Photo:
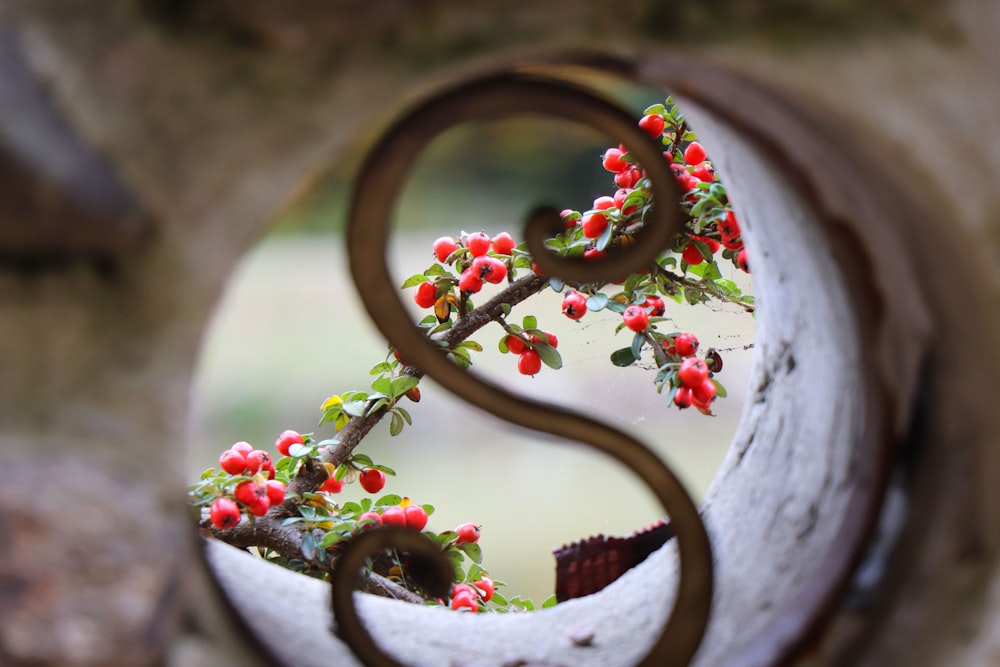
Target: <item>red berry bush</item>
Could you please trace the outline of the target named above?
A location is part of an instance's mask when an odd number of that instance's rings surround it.
[[[681,304],[728,303],[752,314],[754,303],[721,269],[750,271],[739,225],[725,189],[705,151],[670,100],[646,109],[637,124],[650,136],[661,141],[680,191],[684,225],[668,249],[641,271],[612,284],[572,284],[542,275],[524,246],[508,230],[491,235],[481,230],[440,237],[432,243],[432,265],[402,283],[424,315],[417,324],[455,364],[467,369],[485,348],[470,337],[487,327],[496,328],[499,353],[515,355],[518,374],[529,376],[562,368],[558,337],[539,323],[561,314],[545,312],[512,321],[510,309],[548,288],[562,294],[561,316],[580,323],[588,314],[606,310],[613,313],[617,331],[632,335],[627,346],[610,352],[610,362],[617,367],[638,366],[652,371],[655,390],[666,394],[665,405],[712,414],[712,402],[727,395],[716,376],[722,369],[722,356],[711,348],[699,357],[699,340],[692,332],[669,330],[668,309]],[[239,441],[220,454],[218,468],[207,469],[188,494],[204,533],[312,577],[326,579],[343,546],[362,531],[394,526],[420,532],[437,545],[453,565],[456,582],[447,601],[427,596],[410,575],[407,555],[391,550],[373,559],[363,584],[369,592],[465,612],[535,608],[531,600],[503,596],[482,564],[481,526],[471,521],[436,533],[430,526],[435,507],[395,493],[394,471],[357,450],[367,434],[385,418],[391,435],[399,435],[412,418],[404,403],[420,401],[421,372],[392,350],[372,368],[370,389],[330,396],[322,404],[318,428],[332,432],[324,439],[286,429],[276,437],[273,453]],[[546,242],[550,253],[594,261],[633,243],[656,206],[646,174],[622,145],[595,156],[612,177],[607,194],[596,198],[589,209],[562,211],[563,230]],[[342,500],[344,487],[357,483],[363,495],[359,500]]]

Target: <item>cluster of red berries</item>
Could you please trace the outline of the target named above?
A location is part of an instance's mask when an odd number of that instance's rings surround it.
[[[436,258],[441,264],[457,258],[461,271],[457,286],[462,292],[477,293],[482,289],[485,283],[498,284],[508,277],[508,262],[496,256],[510,257],[516,245],[510,233],[502,232],[491,238],[485,232],[474,232],[465,235],[460,241],[450,236],[441,237],[434,241],[433,250]],[[452,281],[445,280],[425,281],[419,284],[413,298],[420,308],[431,308],[442,298],[451,293]],[[459,255],[455,255],[460,249],[466,251]]]
[[[681,384],[677,389],[674,395],[674,404],[683,409],[693,405],[703,411],[709,411],[711,402],[716,398],[717,386],[709,379],[710,371],[708,365],[704,360],[692,357],[684,359],[681,363],[677,374]]]
[[[454,610],[466,609],[472,612],[478,612],[481,605],[489,601],[494,597],[495,585],[491,579],[485,577],[480,580],[468,583],[461,583],[453,585],[451,593],[451,600],[450,607]]]
[[[543,363],[536,346],[540,344],[546,344],[554,348],[558,348],[558,338],[554,333],[547,331],[542,331],[543,337],[533,334],[526,338],[518,334],[509,334],[504,340],[507,350],[519,356],[517,367],[519,372],[524,375],[535,375],[540,371]]]
[[[418,531],[422,531],[428,521],[428,513],[423,507],[412,503],[408,498],[404,498],[399,505],[389,507],[382,510],[380,517],[380,525],[400,527]],[[360,515],[359,520],[372,517],[366,515],[376,514],[373,511]]]
[[[284,483],[274,479],[275,473],[273,459],[266,451],[254,449],[248,442],[238,442],[221,454],[219,460],[221,468],[230,475],[248,475],[252,478],[239,482],[233,489],[232,498],[225,496],[217,498],[210,507],[209,516],[213,525],[221,529],[230,528],[238,524],[243,510],[255,516],[263,516],[271,506],[281,504],[284,500],[286,488]]]

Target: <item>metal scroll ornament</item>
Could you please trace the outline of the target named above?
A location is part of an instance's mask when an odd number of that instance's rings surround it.
[[[678,201],[679,194],[661,147],[642,132],[628,112],[592,91],[551,75],[517,70],[484,76],[452,87],[413,107],[388,129],[368,155],[354,189],[347,230],[350,269],[360,297],[375,325],[404,358],[457,396],[512,423],[579,443],[610,455],[640,478],[657,497],[675,530],[680,574],[674,606],[654,645],[639,664],[650,667],[688,665],[702,640],[709,617],[713,586],[711,546],[695,504],[670,468],[645,445],[608,425],[559,406],[522,398],[455,365],[411,322],[389,270],[386,256],[393,210],[417,157],[438,134],[460,123],[521,115],[541,115],[582,123],[624,143],[650,176],[656,207],[653,219],[636,235],[637,242],[599,262],[557,257],[546,251],[543,240],[564,228],[556,210],[539,209],[529,216],[524,235],[530,253],[544,272],[570,282],[609,282],[647,267],[669,244],[680,228],[681,215],[677,207],[664,204]],[[421,535],[400,529],[379,529],[360,534],[337,559],[332,578],[332,607],[339,635],[364,664],[375,667],[400,665],[376,645],[354,607],[353,588],[364,559],[390,546],[409,553],[412,562],[421,561],[425,588],[435,595],[447,596],[453,572],[437,547]]]

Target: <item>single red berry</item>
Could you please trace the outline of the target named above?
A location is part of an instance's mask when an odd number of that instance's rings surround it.
[[[680,379],[685,386],[693,388],[701,384],[708,378],[709,370],[707,365],[703,360],[693,357],[689,357],[682,362],[678,371],[678,375]]]
[[[676,406],[681,409],[689,408],[692,404],[692,393],[689,387],[684,386],[677,389],[674,395],[673,401]]]
[[[304,444],[304,437],[296,431],[292,430],[284,430],[278,437],[275,442],[276,449],[284,456],[288,456],[291,445],[296,444]]]
[[[425,509],[419,505],[413,504],[404,508],[405,523],[406,527],[416,531],[421,531],[426,525],[428,521],[428,515]]]
[[[238,484],[234,490],[234,497],[240,502],[247,506],[251,506],[262,498],[267,498],[266,486],[255,480],[248,480]]]
[[[501,260],[491,257],[476,257],[470,266],[470,270],[483,281],[489,282],[495,284],[502,281],[506,278],[507,272],[506,264]]]
[[[484,602],[488,602],[493,598],[495,590],[495,584],[490,578],[484,578],[471,584],[474,588],[478,589],[480,596]]]
[[[482,289],[483,285],[483,281],[476,272],[470,268],[465,270],[461,275],[458,285],[460,290],[467,292],[476,293]]]
[[[726,212],[725,218],[718,223],[718,230],[720,235],[734,237],[740,236],[740,229],[735,215],[731,209]]]
[[[490,249],[492,241],[488,235],[482,232],[474,232],[466,236],[465,241],[466,246],[473,257],[479,257],[485,255]]]
[[[480,534],[480,526],[471,522],[462,524],[455,528],[455,532],[457,533],[457,543],[473,543],[478,542]]]
[[[704,258],[699,250],[693,243],[688,243],[682,252],[682,259],[689,265],[698,265],[705,261]]]
[[[501,255],[510,255],[516,245],[510,234],[506,232],[502,232],[493,237],[492,242],[494,252]]]
[[[649,319],[649,313],[643,307],[636,305],[632,305],[625,310],[622,317],[625,324],[630,330],[637,332],[642,332],[648,327]]]
[[[249,512],[255,516],[262,516],[266,514],[271,505],[270,501],[267,495],[264,495],[248,506]]]
[[[710,183],[714,181],[715,177],[715,173],[711,165],[703,162],[697,166],[692,170],[691,175],[701,181]]]
[[[644,302],[643,307],[647,309],[652,317],[659,317],[665,315],[665,303],[659,296],[647,296]]]
[[[284,483],[276,480],[269,480],[266,485],[266,492],[270,505],[278,505],[282,503],[285,497],[286,487]]]
[[[240,511],[238,505],[232,500],[228,498],[219,498],[213,502],[210,508],[210,517],[211,521],[217,528],[224,529],[230,528],[239,523],[240,517]]]
[[[365,529],[376,527],[382,525],[382,517],[376,511],[367,511],[358,516],[358,523],[365,522],[360,528]]]
[[[252,450],[246,457],[246,467],[249,474],[255,474],[262,469],[266,469],[271,463],[271,458],[270,454],[262,450]]]
[[[588,238],[597,238],[604,232],[608,225],[606,216],[602,213],[593,213],[583,217],[582,222],[582,228],[584,236]]]
[[[693,334],[687,333],[681,333],[675,337],[674,342],[675,351],[679,356],[686,357],[692,356],[697,352],[699,345],[699,340]]]
[[[437,300],[437,286],[428,280],[419,284],[414,295],[414,300],[417,305],[422,308],[432,308]]]
[[[435,255],[438,261],[444,263],[450,255],[458,249],[458,246],[454,238],[449,236],[441,237],[434,241],[433,248]]]
[[[721,241],[722,246],[729,250],[738,251],[742,250],[744,245],[741,236],[731,236],[720,233]]]
[[[544,337],[533,335],[531,337],[532,342],[539,343],[546,343],[554,348],[558,348],[558,339],[556,335],[549,331],[543,330]]]
[[[523,353],[527,348],[526,342],[520,337],[516,335],[508,335],[505,339],[505,344],[509,352],[519,355]]]
[[[575,291],[568,291],[564,297],[562,308],[562,312],[571,319],[578,320],[582,318],[586,313],[587,309],[586,302],[587,300],[585,296]]]
[[[386,476],[384,472],[376,468],[364,468],[359,475],[359,482],[366,492],[373,494],[382,490],[386,482]]]
[[[707,405],[716,397],[717,389],[714,383],[707,378],[691,389],[693,402],[699,407]]]
[[[621,159],[623,152],[617,148],[610,148],[605,151],[602,160],[603,167],[609,172],[616,173],[628,168],[629,164]]]
[[[648,114],[638,121],[639,127],[651,137],[656,138],[661,136],[665,126],[665,122],[663,116],[659,114]]]
[[[244,441],[240,441],[231,446],[231,449],[241,453],[245,456],[251,452],[255,448],[249,443]]]
[[[580,218],[579,212],[569,209],[565,209],[560,214],[566,228],[569,229],[575,227]]]
[[[225,451],[220,455],[219,462],[221,468],[226,472],[230,474],[235,475],[242,473],[246,468],[246,458],[243,453],[230,449]]]
[[[740,269],[747,273],[750,273],[747,250],[744,248],[738,253],[737,258],[737,263]]]
[[[262,466],[261,472],[266,472],[268,480],[273,480],[276,474],[276,470],[272,459]]]
[[[615,208],[615,201],[613,197],[609,196],[601,196],[594,200],[593,205],[593,210],[605,210]]]
[[[631,188],[635,186],[641,177],[641,171],[633,166],[616,174],[613,181],[620,187],[625,188]]]
[[[584,260],[598,260],[607,257],[607,252],[596,248],[589,248],[585,250],[582,256]]]
[[[524,375],[535,375],[541,370],[542,362],[540,357],[537,351],[529,348],[520,355],[518,362],[518,371]]]
[[[343,480],[338,480],[331,476],[319,487],[319,491],[332,494],[340,493],[342,491],[344,484]]]
[[[687,147],[684,152],[684,159],[687,164],[692,166],[700,164],[706,159],[707,155],[704,149],[699,142],[693,140]]]
[[[382,525],[400,527],[406,527],[406,519],[404,509],[398,506],[395,506],[384,509],[381,516]]]

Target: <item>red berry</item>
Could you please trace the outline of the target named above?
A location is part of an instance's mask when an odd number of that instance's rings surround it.
[[[623,152],[617,148],[609,148],[604,154],[602,161],[603,166],[608,172],[616,173],[628,168],[630,166],[621,159]]]
[[[683,333],[676,336],[674,340],[674,347],[676,352],[679,356],[686,357],[692,356],[697,352],[699,345],[699,341],[693,334],[687,333]]]
[[[725,218],[718,223],[718,230],[721,236],[725,236],[736,237],[740,235],[740,229],[736,217],[732,210],[728,210],[726,213]]]
[[[360,527],[363,529],[372,528],[382,525],[382,518],[376,511],[367,511],[358,516],[358,522],[368,522]]]
[[[484,578],[471,584],[474,587],[478,590],[483,601],[488,602],[493,598],[495,590],[495,584],[490,578]]]
[[[692,357],[688,357],[682,362],[678,371],[678,375],[680,379],[685,386],[693,388],[703,383],[708,377],[709,370],[707,365],[703,360]]]
[[[340,493],[343,488],[344,484],[343,480],[338,480],[334,477],[330,477],[319,487],[319,491],[332,494]]]
[[[542,362],[540,357],[537,351],[533,349],[526,349],[520,356],[518,362],[518,371],[524,375],[535,375],[541,370]]]
[[[692,238],[696,240],[700,241],[706,245],[711,253],[715,253],[719,250],[720,246],[719,242],[711,238],[703,236],[693,236]]]
[[[398,506],[394,506],[383,510],[381,517],[382,525],[400,527],[406,527],[406,519],[404,509]]]
[[[507,275],[507,271],[506,264],[501,260],[491,257],[478,257],[473,260],[470,268],[472,272],[482,280],[495,284],[504,280]]]
[[[432,308],[437,300],[437,287],[433,282],[426,281],[419,284],[414,295],[414,299],[417,305],[422,308]]]
[[[364,468],[359,475],[359,482],[366,492],[373,494],[379,492],[384,488],[386,481],[386,476],[384,472],[376,468]]]
[[[681,409],[686,409],[692,405],[692,401],[691,388],[684,386],[679,388],[678,388],[674,395],[673,401],[676,406]]]
[[[285,497],[286,487],[284,483],[276,480],[269,480],[266,485],[266,492],[270,505],[278,505],[282,503]]]
[[[637,332],[643,331],[648,327],[649,319],[649,315],[643,307],[636,305],[632,305],[625,310],[622,317],[625,324],[630,330]]]
[[[559,214],[564,222],[566,228],[569,229],[575,227],[580,217],[579,212],[569,209],[565,209]]]
[[[483,285],[483,281],[475,271],[470,268],[466,270],[461,274],[458,285],[460,290],[467,292],[475,293],[481,290]]]
[[[738,253],[737,258],[737,263],[740,269],[747,273],[750,273],[747,251],[745,248]]]
[[[234,490],[234,498],[245,505],[250,506],[267,497],[267,493],[265,485],[254,480],[248,480],[237,485]]]
[[[688,265],[698,265],[705,261],[704,258],[699,250],[693,243],[689,243],[684,249],[682,253],[682,258]]]
[[[510,255],[516,244],[510,234],[506,232],[502,232],[492,238],[492,244],[494,252],[501,255]]]
[[[421,531],[426,525],[428,521],[428,515],[425,509],[418,505],[413,504],[404,508],[404,515],[406,527],[416,531]]]
[[[661,136],[665,126],[665,122],[663,116],[659,114],[649,114],[640,119],[638,123],[639,127],[651,137],[656,138]]]
[[[232,500],[228,498],[219,498],[213,502],[210,508],[210,517],[211,521],[217,528],[226,529],[234,526],[239,523],[240,517],[240,511],[238,505]]]
[[[465,244],[470,253],[473,257],[479,257],[485,255],[490,249],[492,241],[488,235],[482,232],[475,232],[468,235],[465,239]]]
[[[471,522],[462,524],[455,528],[455,532],[457,533],[457,543],[477,543],[480,535],[480,526]]]
[[[616,185],[623,188],[630,188],[634,187],[641,177],[641,171],[633,166],[616,174],[614,178]]]
[[[608,225],[606,216],[602,213],[593,213],[583,217],[582,222],[582,228],[584,236],[588,238],[597,238],[604,232]]]
[[[696,405],[707,405],[716,397],[717,389],[713,381],[706,378],[699,384],[692,387],[692,399]]]
[[[248,506],[249,512],[255,516],[262,516],[266,514],[271,505],[270,501],[267,495],[264,495]]]
[[[291,445],[296,444],[304,444],[304,438],[297,431],[291,430],[284,430],[278,437],[275,442],[276,449],[284,456],[288,456]]]
[[[552,332],[543,330],[544,337],[532,335],[531,338],[532,342],[539,343],[546,343],[554,348],[558,348],[558,337]]]
[[[252,450],[246,457],[246,465],[247,471],[251,474],[255,474],[262,469],[266,470],[271,464],[271,458],[270,454],[262,450]]]
[[[692,166],[700,164],[705,160],[707,156],[705,151],[699,142],[695,141],[690,143],[684,152],[684,159],[687,164]]]
[[[226,472],[230,474],[235,475],[242,473],[246,468],[246,458],[243,453],[230,449],[225,451],[220,455],[219,462],[221,468]]]
[[[593,210],[605,210],[615,208],[615,201],[613,197],[609,196],[601,196],[594,200],[593,205]]]
[[[651,316],[656,317],[663,316],[665,313],[665,303],[659,296],[647,296],[643,305],[650,313]]]
[[[434,241],[433,245],[433,249],[436,257],[439,262],[445,262],[450,255],[458,249],[458,246],[454,238],[449,236],[441,237]]]
[[[715,177],[715,173],[711,166],[706,163],[700,164],[692,170],[691,175],[703,182],[711,183]]]
[[[586,302],[587,300],[585,296],[575,291],[568,291],[564,297],[562,308],[562,312],[571,319],[578,320],[582,318],[586,313],[587,309]]]
[[[241,453],[245,456],[251,452],[255,448],[249,443],[244,441],[240,441],[231,446],[231,449]]]
[[[585,250],[582,256],[584,260],[596,260],[601,259],[607,256],[607,251],[598,250],[597,248],[589,248]]]
[[[512,335],[508,335],[505,339],[505,344],[509,352],[519,355],[523,353],[527,348],[527,344],[520,336]]]
[[[472,612],[477,612],[479,607],[478,602],[473,593],[468,595],[457,595],[452,599],[451,606],[452,610],[458,610],[463,608],[467,608]]]

